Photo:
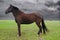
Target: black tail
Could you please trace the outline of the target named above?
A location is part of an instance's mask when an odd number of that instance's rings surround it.
[[[48,30],[46,26],[45,25],[43,17],[42,19],[42,23],[43,33],[45,34]]]

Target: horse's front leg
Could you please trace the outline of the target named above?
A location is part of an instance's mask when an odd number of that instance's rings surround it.
[[[20,24],[21,23],[17,23],[18,27],[18,33],[20,37],[21,35]]]

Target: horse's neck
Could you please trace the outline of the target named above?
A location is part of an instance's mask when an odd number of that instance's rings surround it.
[[[14,17],[18,17],[16,16],[23,14],[23,12],[19,10],[15,11],[12,12]]]

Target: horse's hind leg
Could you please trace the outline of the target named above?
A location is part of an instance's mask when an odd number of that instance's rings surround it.
[[[42,28],[40,24],[40,21],[36,21],[36,23],[39,29],[38,34],[38,36],[41,32],[42,34]]]

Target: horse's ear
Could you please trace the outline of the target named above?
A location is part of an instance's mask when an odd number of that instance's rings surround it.
[[[10,4],[10,6],[14,6],[12,5]]]

